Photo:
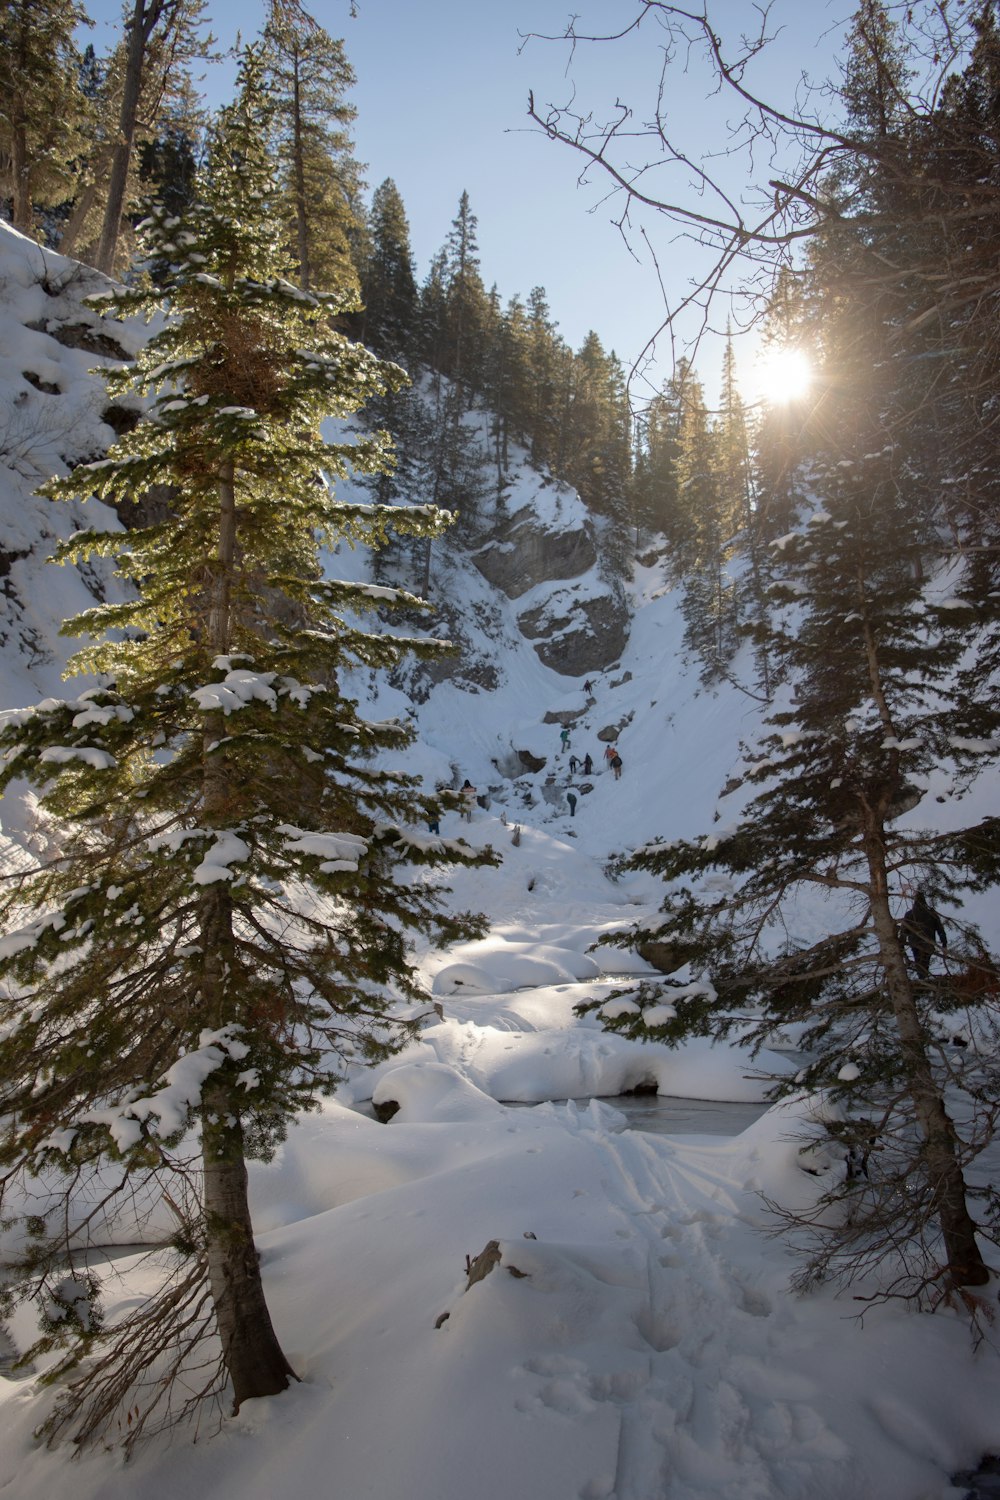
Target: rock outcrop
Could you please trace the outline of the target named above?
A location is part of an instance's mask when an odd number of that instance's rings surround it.
[[[588,523],[571,520],[566,530],[539,526],[531,509],[524,507],[498,527],[492,538],[473,555],[473,561],[486,580],[514,600],[540,584],[580,577],[597,564],[596,548]]]

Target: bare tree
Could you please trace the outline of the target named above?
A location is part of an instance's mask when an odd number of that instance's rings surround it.
[[[580,179],[604,183],[619,228],[631,248],[643,247],[659,267],[651,224],[664,220],[699,251],[691,286],[668,305],[637,366],[666,329],[673,332],[692,311],[703,330],[715,300],[724,299],[726,316],[741,307],[744,322],[763,313],[776,271],[825,224],[846,220],[873,227],[880,216],[858,183],[871,168],[900,185],[920,186],[924,196],[910,205],[915,222],[926,212],[926,193],[932,189],[942,196],[939,208],[946,217],[966,222],[998,212],[997,187],[991,179],[970,195],[968,184],[927,172],[910,149],[913,136],[937,111],[955,66],[976,44],[976,16],[945,1],[901,7],[897,25],[911,63],[899,79],[883,78],[896,128],[891,131],[845,125],[842,80],[800,78],[787,103],[769,97],[754,85],[780,30],[776,0],[754,6],[757,28],[728,40],[706,4],[699,10],[658,0],[641,0],[629,22],[611,34],[584,33],[573,18],[561,37],[536,38],[569,45],[570,62],[581,47],[622,45],[641,33],[657,42],[647,53],[655,61],[647,99],[618,101],[603,119],[573,92],[567,104],[543,103],[530,94],[528,115],[548,137],[569,148],[582,162]],[[701,76],[706,100],[720,116],[729,107],[724,142],[704,140],[704,116],[672,110],[676,74]],[[866,13],[883,10],[877,0],[864,0],[853,21],[860,43],[877,60],[877,36],[866,25]]]

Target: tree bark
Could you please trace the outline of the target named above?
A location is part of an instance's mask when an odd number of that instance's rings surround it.
[[[931,1188],[933,1209],[939,1222],[947,1257],[947,1285],[951,1288],[985,1285],[990,1275],[976,1241],[976,1226],[968,1210],[966,1185],[959,1155],[959,1140],[932,1070],[925,1043],[924,1032],[890,906],[884,848],[879,829],[871,825],[865,831],[865,843],[871,877],[872,914],[886,975],[886,985],[898,1033],[908,1091],[921,1137],[921,1152]]]
[[[75,249],[88,215],[93,207],[98,191],[98,178],[103,174],[107,157],[100,153],[94,168],[94,179],[88,182],[77,199],[59,241],[59,253],[69,256],[75,255]]]
[[[29,237],[33,230],[33,207],[31,189],[31,177],[25,127],[19,123],[13,127],[11,143],[12,187],[12,223],[14,228]]]
[[[226,1087],[208,1084],[203,1095],[203,1137],[204,1202],[209,1280],[225,1365],[232,1383],[235,1413],[247,1399],[281,1393],[296,1376],[285,1357],[274,1332],[261,1281],[259,1258],[254,1242],[247,1193],[248,1182],[241,1125],[232,1117],[230,1092]]]
[[[128,32],[126,66],[118,129],[118,138],[113,145],[104,217],[95,260],[96,268],[111,276],[113,271],[125,202],[128,175],[132,157],[147,47],[151,36],[164,11],[166,0],[135,0]]]

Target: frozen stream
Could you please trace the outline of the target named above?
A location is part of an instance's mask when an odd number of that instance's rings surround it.
[[[648,1133],[671,1135],[705,1134],[728,1137],[736,1136],[757,1120],[769,1107],[766,1102],[735,1102],[680,1098],[666,1095],[640,1095],[607,1099],[603,1101],[625,1115],[631,1129]]]
[[[666,1095],[639,1094],[618,1096],[603,1096],[598,1099],[626,1117],[630,1130],[661,1135],[685,1135],[700,1134],[731,1138],[738,1135],[756,1121],[769,1107],[766,1102],[741,1102],[694,1099]],[[541,1106],[504,1100],[509,1108],[537,1108]],[[577,1097],[572,1103],[583,1110],[591,1100]],[[562,1106],[568,1100],[548,1101]]]

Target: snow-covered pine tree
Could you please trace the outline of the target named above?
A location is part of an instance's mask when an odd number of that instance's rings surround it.
[[[993,764],[999,726],[997,709],[968,703],[957,674],[969,638],[953,599],[924,588],[917,565],[921,546],[890,449],[839,461],[817,476],[825,502],[804,526],[776,543],[776,605],[769,648],[794,692],[769,718],[771,732],[746,753],[741,810],[697,841],[654,842],[636,852],[630,866],[656,873],[669,885],[659,924],[631,934],[636,945],[655,938],[671,948],[675,974],[687,963],[692,975],[641,986],[604,1024],[627,1034],[675,1043],[691,1035],[727,1036],[736,1031],[754,1049],[791,1023],[809,1060],[793,1087],[819,1090],[848,1113],[836,1128],[845,1146],[873,1152],[871,1180],[835,1182],[816,1213],[819,1244],[806,1275],[836,1272],[850,1276],[877,1264],[895,1290],[917,1295],[980,1285],[988,1279],[969,1205],[969,1166],[993,1135],[995,1082],[980,1041],[998,1026],[986,993],[976,1014],[963,1013],[968,999],[941,977],[925,983],[909,972],[898,920],[915,886],[926,886],[933,902],[960,906],[962,891],[990,889],[1000,881],[1000,824],[991,816],[963,824],[957,800]],[[919,805],[932,786],[954,804],[951,818],[921,819]],[[949,916],[953,951],[984,955],[973,929]],[[962,1055],[948,1043],[956,1028],[972,1042]]]
[[[0,948],[0,1186],[5,1216],[32,1215],[20,1281],[9,1293],[33,1299],[48,1317],[40,1347],[63,1349],[54,1374],[67,1379],[46,1431],[85,1440],[112,1425],[123,1401],[130,1411],[127,1441],[176,1416],[213,1385],[200,1353],[191,1385],[177,1380],[199,1338],[215,1331],[234,1404],[283,1389],[292,1375],[267,1314],[247,1202],[247,1157],[267,1159],[293,1116],[333,1090],[347,1060],[380,1060],[411,1035],[422,994],[407,952],[415,933],[446,941],[479,929],[475,919],[444,915],[434,886],[412,876],[412,867],[475,861],[467,846],[421,836],[435,799],[377,757],[407,744],[402,724],[367,721],[341,688],[345,671],[394,665],[407,651],[433,655],[439,644],[356,627],[356,611],[417,603],[412,597],[331,580],[320,569],[319,543],[344,538],[378,545],[394,525],[429,534],[447,519],[429,507],[390,508],[336,501],[327,478],[388,461],[381,433],[352,444],[323,442],[320,422],[353,413],[370,394],[400,381],[401,373],[330,329],[343,297],[301,291],[284,278],[257,52],[245,54],[238,101],[221,113],[198,205],[184,221],[156,211],[148,224],[149,253],[170,269],[163,304],[140,289],[110,299],[113,312],[151,315],[159,326],[135,364],[114,374],[112,388],[146,396],[149,418],[102,459],[49,486],[53,500],[90,491],[112,502],[158,484],[171,487],[172,519],[128,533],[79,535],[63,557],[111,554],[137,589],[132,602],[93,609],[70,627],[95,639],[75,660],[98,685],[4,718],[2,786],[20,777],[41,786],[56,853],[7,883]],[[182,1220],[160,1295],[104,1330],[92,1277],[70,1269],[69,1251],[98,1219],[128,1235],[129,1215],[163,1202]]]

